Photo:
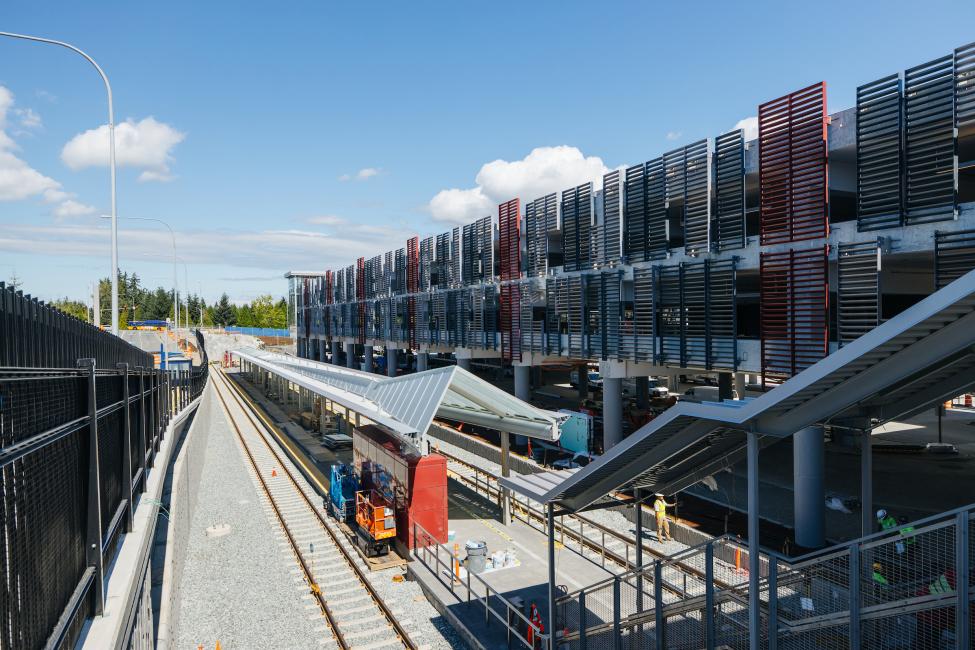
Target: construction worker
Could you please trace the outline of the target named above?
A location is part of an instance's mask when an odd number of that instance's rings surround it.
[[[664,539],[673,540],[669,528],[669,522],[666,515],[666,508],[676,506],[676,503],[667,503],[662,493],[656,493],[653,507],[656,520],[656,525],[658,542],[664,541]]]
[[[889,581],[885,575],[884,568],[882,564],[878,562],[874,562],[872,566],[872,574],[874,597],[879,600],[882,599],[882,595],[889,586],[890,585]]]
[[[906,546],[913,545],[916,541],[912,535],[914,528],[910,526],[906,526],[900,529],[900,536],[907,538],[903,541],[899,541],[894,545],[898,554],[903,554],[906,550]],[[876,514],[877,519],[882,531],[887,531],[895,529],[899,525],[897,521],[893,516],[889,515],[885,509],[879,509]]]

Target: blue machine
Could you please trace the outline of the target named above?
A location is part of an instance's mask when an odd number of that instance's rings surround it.
[[[355,494],[360,488],[360,482],[353,465],[337,463],[331,467],[329,493],[330,501],[329,505],[332,516],[339,521],[349,523],[355,520]]]
[[[590,454],[593,429],[593,419],[591,415],[561,408],[558,413],[570,416],[560,424],[560,433],[559,444],[563,449],[585,455]]]

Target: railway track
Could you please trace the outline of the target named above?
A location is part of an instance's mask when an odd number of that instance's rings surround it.
[[[344,649],[375,650],[386,648],[418,648],[367,578],[366,569],[349,541],[319,510],[320,497],[298,472],[289,459],[277,450],[273,434],[255,413],[238,388],[220,369],[214,375],[214,388],[264,494],[294,555],[301,573],[332,634],[336,647]]]

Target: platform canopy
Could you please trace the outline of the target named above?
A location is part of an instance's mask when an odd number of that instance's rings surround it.
[[[819,424],[866,430],[892,420],[909,418],[975,386],[975,271],[972,271],[756,399],[711,403],[679,402],[589,465],[569,476],[555,472],[549,477],[515,475],[501,480],[502,485],[540,502],[554,504],[566,511],[577,511],[609,503],[608,495],[615,491],[637,489],[671,494],[687,487],[743,458],[747,431],[759,434],[766,445],[790,436],[808,426]]]
[[[282,354],[245,348],[231,352],[236,356],[343,406],[411,440],[418,449],[425,451],[423,440],[434,418],[439,417],[547,441],[557,441],[560,434],[559,425],[567,416],[530,405],[456,365],[393,378]]]

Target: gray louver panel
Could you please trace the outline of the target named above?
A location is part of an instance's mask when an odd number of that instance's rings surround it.
[[[956,124],[959,128],[975,123],[975,42],[955,49],[955,104]]]
[[[880,288],[879,284],[880,260],[880,249],[877,241],[838,245],[837,270],[837,328],[838,340],[841,345],[853,341],[874,328],[880,323]]]
[[[396,250],[395,255],[395,264],[394,271],[393,294],[402,294],[406,293],[406,248],[401,248]]]
[[[558,215],[557,196],[554,192],[525,204],[525,237],[527,257],[527,274],[534,276],[541,276],[546,274],[548,270],[549,252],[548,242],[550,233],[554,233],[558,228]]]
[[[451,237],[451,260],[449,282],[449,286],[453,288],[459,288],[462,284],[462,259],[461,236],[461,227],[456,227],[452,230]]]
[[[621,173],[617,170],[603,176],[603,199],[602,222],[595,234],[596,261],[603,263],[613,263],[619,261],[622,253],[621,240],[623,184]]]
[[[434,258],[434,237],[427,237],[420,241],[419,246],[419,291],[428,291],[431,287],[431,278],[433,270]]]
[[[566,277],[568,330],[568,351],[570,356],[580,358],[587,356],[585,317],[586,306],[585,301],[585,276],[575,276]]]
[[[935,232],[935,290],[940,289],[975,268],[975,229],[953,232]]]
[[[590,310],[590,323],[594,323],[599,328],[591,332],[590,339],[590,351],[603,360],[616,360],[621,358],[620,349],[620,323],[621,319],[620,304],[620,287],[621,271],[609,270],[589,277],[589,288],[596,287],[596,291],[590,291],[594,295],[593,306]],[[592,318],[597,310],[599,319]]]
[[[702,140],[665,154],[663,160],[665,175],[665,192],[667,204],[680,206],[684,230],[685,250],[689,253],[707,251],[709,247],[710,223],[710,167],[708,163],[708,140]],[[652,181],[652,175],[648,172],[648,183]]]
[[[438,344],[447,344],[448,335],[447,316],[447,292],[436,292],[431,295],[432,304],[431,329],[431,338],[433,343]]]
[[[560,355],[562,350],[561,340],[563,315],[567,309],[567,290],[565,278],[550,278],[546,279],[546,353],[550,355]]]
[[[544,353],[544,320],[534,320],[536,302],[539,302],[541,297],[531,281],[523,281],[519,283],[520,289],[520,328],[522,339],[522,352]]]
[[[953,55],[949,55],[905,71],[905,116],[906,126],[905,159],[906,175],[905,198],[906,224],[914,224],[954,219],[955,215],[957,172],[954,129],[954,76]]]
[[[706,262],[695,264],[684,264],[683,271],[682,301],[684,310],[684,330],[683,334],[684,348],[682,365],[708,368],[709,362],[710,342],[708,320],[708,263]]]
[[[449,280],[451,265],[451,232],[446,232],[436,236],[435,245],[435,254],[434,273],[431,278],[431,284],[434,288],[441,289],[447,288],[450,284]]]
[[[857,88],[857,210],[858,230],[864,231],[901,226],[903,213],[902,186],[902,133],[903,119],[902,84],[899,76],[895,74]]]
[[[629,263],[644,261],[649,258],[647,247],[647,211],[645,165],[641,164],[625,169],[625,234],[626,253]]]
[[[685,365],[683,355],[684,344],[683,339],[683,324],[685,317],[681,290],[683,265],[664,267],[655,267],[657,272],[657,303],[659,310],[659,319],[660,353],[658,359],[660,365],[670,365],[681,366]]]
[[[386,296],[390,295],[393,289],[395,269],[394,262],[394,251],[389,251],[385,253],[383,269],[383,281],[381,291],[381,295]]]
[[[592,183],[588,183],[563,191],[562,196],[563,250],[563,265],[566,271],[585,270],[592,267],[592,220],[593,216],[592,193]]]
[[[464,343],[463,328],[463,311],[464,307],[461,292],[462,291],[454,289],[446,293],[446,320],[447,344],[456,347],[462,347]]]
[[[716,159],[715,168],[715,186],[716,238],[716,248],[720,251],[743,248],[746,244],[744,174],[744,133],[740,129],[720,136],[716,139],[715,152]]]
[[[707,317],[709,346],[708,368],[726,369],[734,371],[738,368],[737,351],[736,271],[737,263],[735,259],[720,261],[708,261],[708,313]]]
[[[654,271],[651,267],[633,270],[634,278],[633,284],[634,298],[633,323],[634,349],[635,361],[655,363],[655,316],[657,300],[655,286]]]

